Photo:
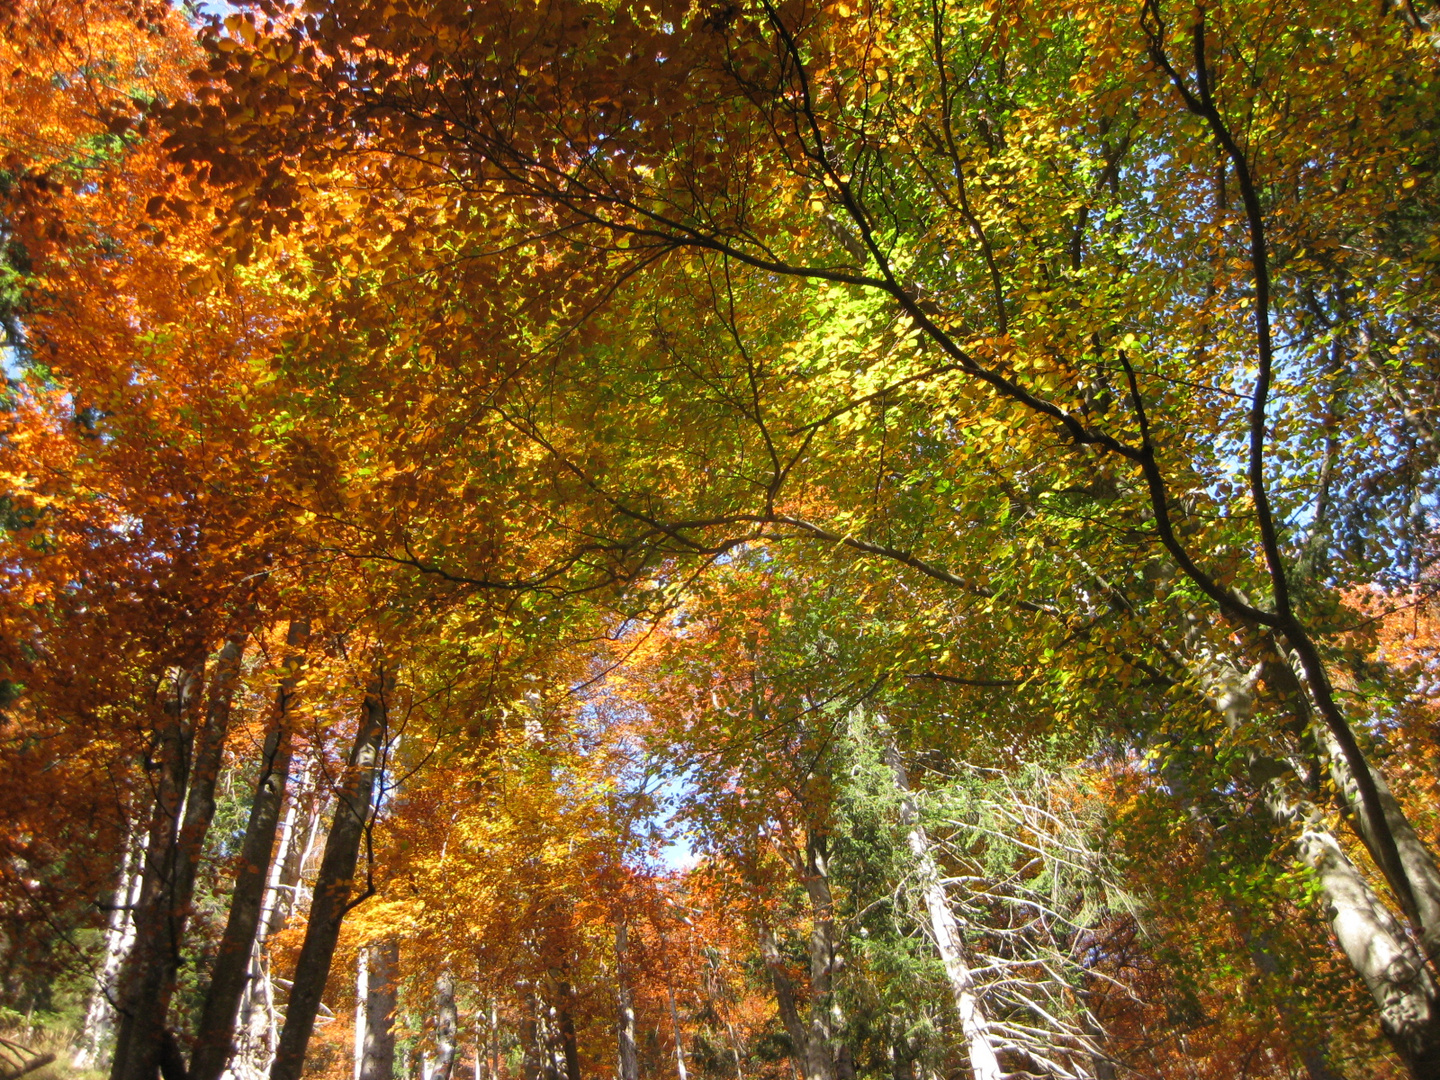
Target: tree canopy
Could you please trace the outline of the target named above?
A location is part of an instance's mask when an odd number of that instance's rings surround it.
[[[1440,13],[1427,4],[1144,0],[541,0],[255,0],[214,9],[129,0],[0,1],[0,669],[0,1049],[0,1077],[41,1063],[128,1080],[452,1079],[689,1076],[821,1080],[1440,1077],[1440,898],[1435,623],[1440,321]]]

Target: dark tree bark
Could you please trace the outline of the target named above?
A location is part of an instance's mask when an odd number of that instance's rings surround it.
[[[561,981],[558,985],[557,1021],[562,1049],[565,1061],[567,1080],[581,1080],[581,1075],[577,1041],[573,1019],[570,1007],[572,995],[572,989],[568,981]]]
[[[198,1025],[188,1080],[219,1080],[233,1052],[232,1043],[235,1020],[248,977],[251,951],[261,913],[265,886],[290,768],[293,699],[303,660],[302,649],[309,637],[308,621],[291,620],[287,634],[287,646],[295,651],[288,657],[263,747],[260,772],[242,847],[226,925],[216,957]]]
[[[194,731],[191,719],[204,662],[180,670],[164,705],[155,743],[155,795],[140,896],[135,913],[135,939],[121,974],[117,1041],[110,1073],[111,1080],[156,1080],[165,1043],[165,1021],[170,993],[166,985],[167,957],[180,946],[172,937],[180,819],[185,796]]]
[[[276,1056],[271,1072],[271,1080],[300,1080],[305,1056],[344,917],[350,902],[359,852],[371,811],[381,749],[385,737],[387,713],[385,697],[389,682],[382,670],[367,689],[360,720],[342,784],[337,794],[334,817],[320,866],[306,930],[296,968]]]

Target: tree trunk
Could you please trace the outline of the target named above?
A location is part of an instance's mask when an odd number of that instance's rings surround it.
[[[791,1044],[792,1061],[798,1075],[805,1076],[805,1063],[808,1058],[808,1033],[799,1016],[793,987],[773,935],[768,926],[762,925],[760,929],[760,942],[763,958],[770,973],[775,990],[778,1010]]]
[[[638,1049],[636,1043],[635,1016],[629,979],[628,956],[628,928],[623,912],[617,915],[615,924],[616,988],[617,1010],[617,1036],[619,1063],[619,1080],[639,1080]]]
[[[356,1072],[357,1080],[394,1080],[396,1051],[393,1024],[396,1007],[396,979],[399,959],[397,941],[386,939],[359,950],[365,959],[368,976],[357,1010],[363,1009],[364,1041],[360,1046]]]
[[[528,1003],[528,1007],[523,1009],[519,1034],[523,1051],[522,1070],[522,1080],[542,1080],[544,1052],[541,1043],[541,1033],[538,1016],[539,1004],[532,995]]]
[[[319,835],[326,806],[325,796],[314,788],[314,764],[307,760],[294,785],[279,832],[279,843],[267,878],[256,940],[258,946],[271,938],[287,924],[290,913],[301,905],[304,871]]]
[[[900,816],[910,850],[914,859],[929,918],[931,933],[942,962],[961,1023],[974,1080],[1000,1080],[1003,1074],[989,1038],[988,1022],[975,990],[974,979],[964,952],[964,945],[938,873],[908,780],[908,775],[897,748],[892,744],[886,748],[885,756],[902,796]]]
[[[307,925],[286,1010],[285,1019],[270,1080],[300,1080],[307,1049],[344,916],[349,905],[360,848],[369,819],[380,755],[386,728],[386,695],[392,681],[381,671],[368,688],[347,769],[336,798],[335,811],[319,871]]]
[[[825,835],[811,828],[807,833],[803,879],[812,910],[812,926],[809,943],[810,973],[810,1003],[805,1072],[806,1080],[835,1080],[838,1055],[843,1029],[843,1023],[833,985],[837,962],[837,952],[834,939],[833,900],[829,884],[828,847]]]
[[[251,957],[262,908],[264,891],[289,773],[293,698],[303,659],[302,649],[309,637],[309,622],[292,619],[287,630],[287,645],[293,652],[287,659],[262,751],[261,766],[232,892],[227,922],[217,953],[198,1025],[188,1080],[219,1080],[233,1051],[231,1045],[238,1008],[251,972]]]
[[[438,975],[436,986],[436,1024],[435,1028],[436,1060],[434,1068],[430,1074],[429,1080],[451,1080],[455,1066],[458,1032],[458,1019],[453,978],[447,970]]]
[[[367,1034],[366,1009],[369,989],[368,948],[362,944],[357,950],[356,971],[356,1003],[354,1013],[353,1052],[353,1065],[352,1074],[353,1080],[360,1080]]]
[[[1416,1080],[1440,1080],[1440,994],[1426,964],[1398,921],[1369,886],[1314,812],[1297,844],[1302,861],[1314,871],[1337,940],[1350,963],[1363,980],[1379,1010],[1382,1029]]]
[[[184,807],[194,729],[191,714],[204,668],[186,667],[174,675],[174,686],[164,705],[156,741],[156,790],[140,898],[134,913],[135,941],[121,973],[118,1034],[110,1074],[111,1080],[155,1080],[166,1041],[166,1019],[173,982],[165,976],[173,969],[168,958],[180,948],[174,917],[180,822]]]
[[[678,1016],[673,988],[667,986],[669,1009],[671,1019],[677,1070],[677,1080],[688,1080],[684,1052],[682,1031]]]
[[[1377,792],[1384,817],[1393,835],[1402,865],[1409,879],[1416,908],[1417,930],[1425,953],[1432,966],[1440,961],[1440,869],[1411,824],[1382,775],[1367,764]],[[1364,843],[1373,851],[1375,840],[1368,826],[1368,817],[1360,812],[1358,785],[1332,733],[1322,725],[1314,725],[1324,748],[1333,780]]]
[[[567,1080],[581,1080],[581,1069],[578,1051],[578,1047],[571,1006],[573,995],[572,986],[566,981],[559,981],[557,989],[557,998],[556,1019]]]
[[[278,1035],[275,1004],[275,992],[267,950],[269,940],[286,926],[290,912],[300,905],[303,888],[303,872],[321,825],[323,800],[312,787],[313,765],[308,761],[289,794],[267,880],[246,982],[239,1009],[235,1047],[229,1068],[239,1080],[255,1080],[267,1076],[273,1061]]]
[[[143,866],[149,838],[148,831],[131,829],[127,836],[119,881],[108,920],[105,938],[105,957],[97,975],[96,986],[90,998],[82,1031],[80,1049],[72,1060],[75,1069],[88,1070],[96,1067],[115,1032],[116,1011],[114,998],[120,973],[133,943],[134,933],[134,908],[138,904],[143,882]]]
[[[1291,801],[1280,778],[1267,784],[1266,804],[1278,826],[1287,829],[1302,828],[1296,843],[1299,857],[1314,872],[1335,936],[1352,967],[1364,982],[1380,1014],[1381,1028],[1416,1080],[1440,1080],[1440,994],[1422,953],[1413,946],[1405,931],[1331,835],[1316,807],[1302,801]],[[1202,673],[1212,703],[1232,730],[1242,730],[1254,719],[1254,687],[1262,669],[1259,665],[1246,674],[1224,658],[1215,660]]]
[[[491,999],[489,1010],[489,1028],[490,1074],[491,1080],[498,1080],[500,1073],[499,1065],[501,1048],[499,1035],[498,1006],[494,999]]]

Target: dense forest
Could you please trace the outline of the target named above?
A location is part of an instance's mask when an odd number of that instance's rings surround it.
[[[1440,1066],[1440,9],[1429,0],[288,0],[178,6],[163,0],[0,1],[0,1080],[641,1080],[1435,1080]]]

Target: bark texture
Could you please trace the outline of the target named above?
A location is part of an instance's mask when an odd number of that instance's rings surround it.
[[[1316,806],[1290,796],[1281,777],[1266,784],[1266,804],[1277,825],[1286,830],[1301,829],[1296,844],[1299,857],[1314,872],[1333,932],[1351,967],[1365,984],[1380,1015],[1382,1029],[1416,1080],[1440,1080],[1440,994],[1423,954],[1416,948],[1400,923],[1340,847]],[[1245,672],[1224,659],[1215,659],[1202,671],[1213,704],[1233,730],[1241,730],[1254,721],[1255,687],[1264,665]]]
[[[126,841],[118,886],[107,922],[104,959],[96,977],[96,985],[89,1002],[81,1036],[81,1045],[73,1060],[75,1069],[85,1070],[97,1067],[115,1033],[116,1020],[115,995],[121,970],[133,943],[135,926],[132,912],[138,903],[143,883],[143,867],[149,832],[132,831]]]
[[[171,953],[178,952],[179,941],[175,934],[175,897],[180,821],[184,806],[194,731],[193,712],[204,667],[195,664],[176,672],[166,695],[157,729],[154,754],[155,795],[140,896],[134,912],[135,940],[121,973],[116,1046],[110,1072],[111,1080],[156,1080],[165,1046],[165,1023],[173,981],[166,978]]]
[[[668,1000],[673,1036],[678,1080],[688,1080],[683,1043],[683,1035],[678,1016],[673,988],[667,988]]]
[[[396,1009],[396,976],[399,962],[398,945],[393,939],[386,939],[360,951],[366,959],[367,979],[360,1005],[363,1010],[364,1041],[360,1046],[356,1072],[357,1080],[394,1080],[396,1051],[393,1023]]]
[[[797,1073],[804,1076],[808,1052],[808,1030],[799,1015],[793,986],[772,933],[768,926],[762,926],[760,932],[760,942],[763,959],[770,973],[776,996],[778,1012],[791,1044],[792,1057]]]
[[[628,928],[623,913],[616,918],[615,929],[617,1029],[619,1080],[639,1080],[638,1051],[636,1041],[635,1016],[629,979],[628,958]]]
[[[556,1022],[567,1080],[581,1080],[581,1071],[576,1034],[571,1006],[573,996],[570,984],[566,981],[561,981],[558,985],[556,1013]]]
[[[262,908],[265,886],[290,769],[293,700],[304,657],[298,652],[308,639],[309,625],[304,620],[292,620],[287,630],[287,645],[290,649],[263,745],[260,771],[240,855],[226,926],[219,946],[197,1028],[195,1043],[188,1075],[189,1080],[219,1080],[231,1056],[235,1020],[251,971],[251,955]]]
[[[444,971],[436,979],[436,1024],[435,1029],[436,1059],[429,1080],[451,1080],[456,1060],[458,1031],[458,1014],[456,1005],[454,982],[450,972]]]
[[[336,800],[334,816],[322,859],[275,1058],[270,1080],[299,1080],[342,923],[350,901],[359,852],[370,815],[380,755],[386,727],[386,694],[390,680],[379,674],[367,690],[353,746]]]

